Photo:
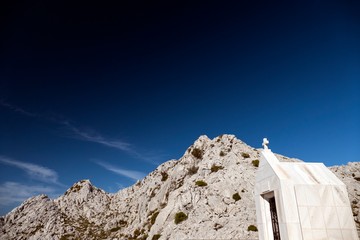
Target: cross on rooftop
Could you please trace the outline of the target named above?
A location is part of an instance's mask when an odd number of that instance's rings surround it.
[[[267,138],[263,138],[263,141],[262,146],[265,148],[263,149],[268,149],[269,140]]]

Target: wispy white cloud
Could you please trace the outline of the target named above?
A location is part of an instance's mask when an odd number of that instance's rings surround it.
[[[0,163],[15,167],[20,169],[26,172],[30,177],[44,182],[49,183],[49,182],[54,184],[61,185],[63,185],[58,182],[58,174],[53,170],[36,164],[19,161],[0,156]]]
[[[55,188],[46,186],[36,185],[24,185],[19,183],[13,182],[5,182],[0,185],[0,207],[9,206],[20,203],[29,198],[40,194],[46,194],[51,196],[55,194],[56,190]]]
[[[129,170],[117,167],[114,166],[104,162],[98,161],[93,161],[97,164],[110,171],[115,173],[129,178],[135,180],[135,181],[140,180],[146,176],[146,174],[142,172],[138,171]]]
[[[61,123],[68,128],[73,134],[73,138],[85,141],[97,143],[102,145],[120,150],[135,158],[156,165],[160,164],[156,161],[164,156],[157,155],[143,154],[136,150],[130,143],[120,140],[116,139],[112,139],[106,138],[99,134],[94,131],[84,130],[81,129],[68,122]]]
[[[2,99],[0,99],[0,106],[2,106],[11,110],[18,113],[28,116],[32,117],[36,117],[39,116],[35,113],[30,112],[25,110],[24,109],[17,106],[13,104],[11,104]]]
[[[122,151],[134,158],[150,163],[154,165],[159,165],[159,159],[163,159],[164,155],[144,153],[138,150],[131,144],[125,141],[118,139],[113,139],[103,136],[99,133],[93,130],[86,130],[80,127],[63,117],[56,114],[41,114],[29,111],[15,105],[9,103],[2,99],[0,99],[0,105],[20,114],[24,115],[28,117],[39,118],[37,119],[48,121],[63,127],[65,131],[71,133],[64,136],[84,141],[91,142],[95,143]]]
[[[37,118],[40,120],[42,120],[50,122],[61,125],[66,125],[66,123],[69,122],[60,115],[52,113],[48,113],[44,114],[45,113],[39,113],[33,112],[18,106],[14,104],[8,102],[3,99],[0,99],[0,106],[4,107],[14,112],[28,117]]]
[[[74,134],[74,138],[85,141],[92,142],[104,145],[105,146],[115,148],[129,153],[131,154],[136,152],[132,149],[130,144],[126,142],[119,140],[113,140],[107,139],[102,136],[94,131],[87,131],[81,130],[68,122],[63,122],[63,125],[67,126]]]

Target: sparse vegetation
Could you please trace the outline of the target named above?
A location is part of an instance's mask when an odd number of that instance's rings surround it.
[[[232,198],[236,201],[240,200],[241,199],[241,195],[240,197],[239,193],[234,193],[236,194],[233,194]]]
[[[248,226],[248,231],[253,231],[257,232],[258,230],[256,226],[252,225]]]
[[[168,178],[168,174],[165,172],[161,172],[162,177],[161,180],[162,181],[166,181]]]
[[[153,234],[152,240],[158,240],[161,236],[161,234],[155,234],[154,236]]]
[[[152,214],[150,221],[151,225],[153,225],[154,224],[159,213],[160,212],[156,212]]]
[[[242,152],[241,155],[243,158],[250,158],[250,155],[248,153]]]
[[[202,159],[203,155],[203,151],[202,150],[198,148],[194,148],[191,153],[194,157],[198,159]]]
[[[75,239],[75,236],[72,234],[64,234],[66,235],[62,235],[60,238],[60,240],[66,240]]]
[[[151,198],[155,197],[157,192],[160,188],[160,185],[158,185],[153,189],[152,190],[150,197]]]
[[[106,239],[111,232],[112,231],[106,231],[106,233],[103,229],[99,229],[97,225],[93,222],[91,222],[87,219],[81,216],[75,221],[72,221],[67,218],[63,217],[65,225],[69,225],[74,227],[76,233],[77,232],[86,233],[88,237],[85,238],[89,239]],[[60,239],[64,240],[67,239],[75,239],[75,236],[71,233],[64,233],[64,235],[62,235]],[[116,226],[119,226],[119,222],[118,225]],[[112,230],[115,231],[116,229]]]
[[[184,183],[184,179],[182,178],[183,179],[178,179],[175,183],[175,189],[176,189],[180,188],[183,184]],[[189,173],[187,173],[190,175],[193,175]],[[168,196],[168,191],[167,194]],[[197,173],[197,170],[196,171]]]
[[[140,235],[141,233],[139,229],[134,230],[134,234],[133,232],[134,237],[136,237]]]
[[[133,240],[150,239],[156,240],[174,237],[173,231],[177,229],[188,229],[187,236],[196,236],[197,225],[206,225],[209,232],[214,236],[225,238],[228,236],[232,237],[231,230],[233,226],[240,227],[239,231],[243,231],[246,237],[256,237],[259,231],[253,216],[248,217],[248,210],[251,215],[253,209],[247,209],[247,201],[253,197],[253,188],[250,182],[246,181],[249,176],[254,177],[253,173],[259,168],[260,155],[246,149],[241,149],[242,145],[237,143],[230,155],[227,151],[227,145],[216,144],[208,156],[205,149],[202,162],[191,155],[192,147],[187,155],[177,166],[178,172],[173,174],[171,169],[176,165],[164,165],[155,171],[142,181],[137,181],[138,185],[144,185],[144,189],[130,188],[126,194],[119,197],[112,195],[107,196],[100,190],[94,187],[94,194],[102,201],[88,201],[89,209],[99,210],[89,215],[81,214],[76,215],[77,210],[72,214],[66,213],[76,208],[76,204],[69,207],[65,205],[72,202],[63,202],[65,211],[59,211],[51,205],[45,205],[46,216],[56,215],[56,220],[59,224],[59,231],[48,232],[41,224],[46,224],[39,210],[38,215],[28,227],[19,217],[17,211],[7,224],[14,226],[19,229],[17,238],[32,238],[52,234],[61,240],[66,240],[83,238],[88,239],[112,239],[112,238]],[[348,183],[349,196],[353,215],[357,227],[360,226],[359,204],[360,200],[356,197],[360,191],[354,183],[359,183],[353,178],[360,177],[359,172],[351,173],[357,169],[357,165],[349,165],[349,168],[335,168],[339,175]],[[205,200],[199,203],[184,201],[173,204],[178,195],[187,193],[196,194],[196,200],[200,199]],[[232,217],[234,210],[243,211],[243,219],[238,219],[242,224],[228,224],[227,218]],[[81,189],[82,184],[76,184],[68,190],[67,194],[75,195],[88,189]],[[241,178],[231,175],[233,171],[250,171],[251,173]],[[215,186],[223,177],[227,178],[228,183],[232,184],[237,183],[232,191],[231,186],[225,191],[227,181]],[[5,228],[0,231],[4,237],[11,236],[11,229]],[[252,157],[245,159],[241,156],[243,151],[248,151]],[[166,226],[175,227],[170,224],[177,224],[174,229],[163,231]],[[218,157],[220,150],[227,158]],[[149,195],[157,198],[150,202]],[[80,213],[82,204],[77,204]],[[76,195],[68,198],[76,200]],[[210,213],[206,213],[206,208],[209,208]],[[169,203],[169,207],[162,209]],[[195,175],[189,176],[188,172]],[[178,189],[184,184],[184,188]]]
[[[157,188],[153,189],[150,195],[150,198],[152,198],[156,196],[156,189]],[[151,190],[151,189],[150,188],[150,190]]]
[[[127,226],[128,225],[127,221],[123,220],[120,220],[118,223],[122,226]]]
[[[220,170],[225,168],[222,166],[218,166],[214,164],[211,166],[211,172],[218,172],[216,171]]]
[[[176,225],[177,224],[181,223],[181,222],[186,220],[188,217],[184,212],[180,212],[176,213],[174,221]]]
[[[80,191],[81,187],[82,186],[75,184],[77,185],[74,185],[69,189],[66,191],[64,195],[68,195],[72,192],[76,192]]]
[[[189,168],[188,169],[188,174],[191,175],[196,174],[198,170],[198,167],[194,166],[193,166]]]
[[[121,227],[117,226],[119,227],[115,227],[111,229],[110,228],[110,232],[115,232],[121,229]]]
[[[220,151],[219,155],[222,157],[226,155],[223,151]]]
[[[252,163],[254,167],[258,167],[259,165],[259,160],[257,159],[255,160],[253,160]]]
[[[202,186],[200,187],[207,186],[207,183],[202,180],[199,180],[195,182],[196,187],[197,186]]]
[[[213,229],[215,229],[217,232],[217,230],[222,228],[223,226],[221,224],[215,223]]]
[[[140,240],[146,240],[148,238],[148,234],[144,234],[141,238],[137,238]]]

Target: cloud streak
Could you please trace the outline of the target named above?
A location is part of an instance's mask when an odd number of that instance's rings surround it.
[[[112,139],[106,138],[99,134],[93,131],[86,131],[82,130],[79,128],[68,122],[62,122],[62,124],[68,128],[74,135],[72,137],[79,140],[91,142],[99,144],[120,150],[137,159],[156,165],[160,164],[154,160],[160,157],[156,156],[146,156],[135,150],[131,144],[121,140]]]
[[[13,182],[5,182],[0,185],[0,207],[11,206],[20,203],[29,198],[40,194],[54,195],[56,190],[55,189],[51,187],[47,187],[39,185],[24,185],[19,183]]]
[[[140,180],[146,176],[146,174],[142,172],[138,171],[129,170],[113,166],[107,163],[99,161],[95,161],[95,163],[110,171],[115,173],[119,175],[127,177],[136,181],[139,180]]]
[[[38,180],[44,182],[48,183],[49,182],[54,184],[61,185],[58,181],[58,177],[57,173],[53,170],[46,167],[45,167],[31,163],[28,163],[15,160],[0,156],[0,163],[14,167],[18,168],[26,172],[29,176],[30,177]]]
[[[24,109],[12,104],[10,104],[6,102],[2,99],[0,99],[0,106],[2,106],[11,110],[17,113],[18,113],[31,117],[38,117],[38,115],[34,113],[24,110]]]
[[[83,131],[78,128],[67,122],[63,122],[62,124],[69,128],[74,134],[74,137],[80,140],[97,143],[105,146],[115,148],[124,151],[128,153],[134,153],[134,150],[131,149],[131,145],[128,143],[123,141],[117,140],[113,140],[107,139],[96,133],[95,132]]]
[[[84,130],[64,118],[58,115],[50,114],[40,114],[28,111],[24,109],[13,104],[9,103],[0,98],[0,105],[11,110],[15,112],[26,116],[48,121],[58,125],[64,127],[66,131],[71,132],[66,137],[74,138],[75,139],[99,144],[101,145],[119,150],[125,153],[134,158],[150,163],[154,165],[159,165],[159,162],[156,160],[164,157],[164,156],[144,154],[135,149],[130,143],[117,139],[113,139],[107,138],[103,136],[95,131]]]

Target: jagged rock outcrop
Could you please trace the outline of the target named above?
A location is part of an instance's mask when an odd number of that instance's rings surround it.
[[[201,136],[194,144],[187,149],[183,157],[178,160],[171,160],[164,163],[146,177],[132,186],[122,190],[115,194],[109,194],[91,185],[90,180],[84,180],[75,184],[60,197],[52,200],[44,195],[31,198],[5,216],[0,219],[0,239],[158,239],[257,239],[257,232],[247,230],[250,225],[256,225],[255,203],[253,199],[256,169],[259,151],[247,145],[232,135],[223,135],[211,140],[205,136]],[[337,166],[329,168],[348,186],[349,195],[358,229],[360,229],[359,215],[360,201],[359,163],[350,163],[345,166]],[[278,155],[279,161],[300,161]]]
[[[352,209],[354,218],[358,233],[358,234],[360,238],[360,212],[359,214],[360,205],[360,162],[351,162],[344,166],[336,166],[330,167],[330,169],[347,187],[347,188]]]

